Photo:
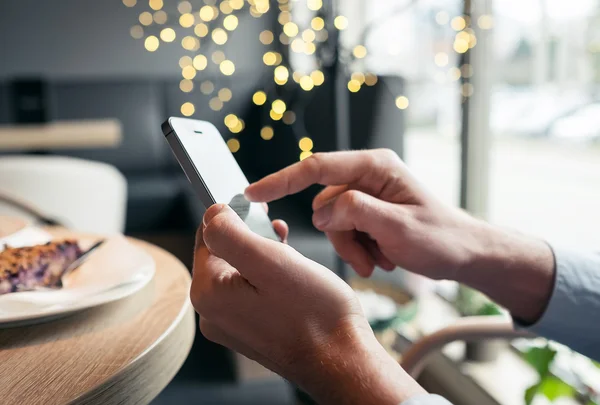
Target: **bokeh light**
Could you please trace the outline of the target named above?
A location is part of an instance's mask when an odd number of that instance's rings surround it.
[[[218,91],[218,98],[225,103],[225,102],[229,102],[231,100],[233,95],[231,90],[228,88],[223,88]]]
[[[186,14],[181,15],[179,19],[179,23],[182,27],[187,28],[188,28],[194,25],[195,21],[195,20],[194,16],[190,13],[186,13]]]
[[[186,54],[179,59],[179,65],[182,69],[187,66],[189,66],[193,64],[192,58]]]
[[[186,79],[184,79],[180,81],[180,86],[179,86],[181,91],[187,93],[192,91],[194,86],[194,82],[190,80]]]
[[[168,18],[168,16],[166,12],[162,10],[158,10],[160,11],[156,11],[153,16],[154,22],[160,25],[164,24],[167,22]]]
[[[213,83],[211,81],[207,80],[207,81],[202,82],[200,87],[201,93],[203,93],[205,95],[209,95],[213,92],[215,88]]]
[[[134,25],[136,26],[131,27],[130,31],[130,35],[135,39],[140,39],[144,36],[144,32],[143,27],[139,25]]]
[[[311,156],[312,156],[313,153],[310,151],[303,151],[302,153],[301,151],[300,157],[299,157],[301,161]]]
[[[166,28],[160,31],[160,38],[165,42],[169,42],[167,43],[173,42],[176,38],[176,32],[171,28]]]
[[[180,14],[191,13],[192,9],[192,6],[190,2],[188,1],[181,1],[178,5],[178,12],[179,10]]]
[[[283,116],[283,114],[276,113],[275,111],[271,110],[270,112],[270,116],[272,120],[277,121],[281,120]]]
[[[218,64],[222,63],[226,58],[225,54],[221,51],[220,50],[212,53],[211,58],[211,60],[214,62],[212,63]]]
[[[162,9],[163,5],[163,0],[149,0],[149,7],[156,11]]]
[[[185,66],[182,70],[182,75],[185,79],[190,80],[191,80],[195,77],[197,73],[195,68],[192,66]]]
[[[224,60],[224,61],[220,63],[219,67],[222,74],[228,76],[232,76],[235,71],[235,66],[233,62],[229,60]]]
[[[235,152],[239,151],[241,145],[240,144],[239,140],[235,139],[237,138],[232,138],[227,141],[227,145],[232,153],[237,153]]]
[[[235,30],[238,26],[239,22],[238,18],[234,15],[228,15],[223,21],[223,25],[225,29],[231,31]]]
[[[290,125],[294,124],[296,120],[296,114],[292,111],[286,111],[283,115],[282,120],[285,124]]]
[[[309,91],[313,89],[315,85],[311,77],[312,76],[302,76],[300,79],[299,83],[301,87],[304,91]]]
[[[316,11],[320,10],[323,6],[323,4],[322,0],[307,0],[307,6],[309,10]]]
[[[316,31],[318,31],[322,30],[325,26],[325,22],[323,18],[319,17],[314,17],[311,21],[311,28]]]
[[[355,93],[361,90],[361,84],[358,80],[354,79],[351,79],[348,83],[348,85],[347,86],[349,91]]]
[[[294,37],[298,34],[299,30],[297,24],[294,24],[296,23],[290,21],[290,22],[285,23],[283,27],[283,32],[289,37]]]
[[[199,14],[200,17],[203,21],[208,22],[212,21],[216,16],[215,10],[213,6],[205,5],[200,9]]]
[[[455,67],[451,67],[448,72],[448,77],[451,79],[449,80],[457,81],[459,80],[461,76],[461,72],[459,68]]]
[[[260,42],[265,45],[269,45],[273,42],[274,38],[274,36],[272,32],[268,30],[265,30],[260,33],[259,38]]]
[[[195,111],[195,106],[190,102],[185,102],[181,107],[181,112],[184,116],[188,117],[193,115]]]
[[[195,51],[199,49],[200,45],[200,43],[198,39],[192,36],[187,36],[182,39],[182,40],[181,44],[184,49],[191,51]]]
[[[365,76],[365,84],[368,86],[372,86],[376,85],[378,81],[378,77],[374,74],[371,73],[367,73]]]
[[[213,97],[209,102],[209,107],[214,111],[220,111],[223,107],[223,102],[217,97]]]
[[[289,78],[289,70],[284,66],[277,66],[274,70],[274,79],[277,84],[282,85],[286,84]]]
[[[200,23],[195,26],[194,31],[195,35],[202,38],[207,36],[209,32],[208,26],[207,25],[203,23]]]
[[[334,20],[334,26],[339,30],[345,30],[348,26],[348,20],[345,16],[339,15],[341,16],[337,16]]]
[[[306,152],[307,151],[311,151],[313,148],[313,142],[310,138],[306,137],[303,138],[299,140],[299,147],[302,151]]]
[[[273,101],[271,106],[273,111],[277,114],[283,114],[286,110],[287,107],[284,101],[280,99],[276,99],[278,100]]]
[[[253,98],[253,102],[257,105],[259,106],[264,105],[267,100],[267,97],[265,92],[263,91],[258,91],[254,93]]]
[[[478,22],[477,20],[478,25],[481,29],[486,30],[491,29],[493,26],[493,17],[490,15],[485,14],[480,16],[479,15]]]
[[[270,126],[266,126],[261,129],[260,134],[261,138],[265,140],[270,140],[272,139],[274,135],[274,131],[272,127]]]
[[[405,96],[400,96],[396,98],[395,103],[397,108],[403,110],[409,107],[409,101],[407,97]]]
[[[149,12],[145,11],[147,12],[142,12],[139,16],[139,21],[142,25],[147,26],[151,25],[153,22],[153,15]]]
[[[367,49],[365,46],[361,45],[357,45],[353,50],[353,54],[357,59],[361,59],[366,57],[367,55]]]
[[[206,56],[199,54],[201,55],[196,55],[193,60],[193,67],[197,70],[201,71],[207,68],[208,62]]]
[[[463,30],[466,26],[466,22],[464,18],[460,16],[456,16],[458,17],[454,17],[451,21],[451,26],[455,31],[459,31]]]
[[[312,42],[316,39],[316,35],[314,31],[311,29],[307,29],[303,31],[302,35],[302,39],[306,42]]]
[[[215,28],[212,32],[212,36],[213,42],[214,42],[219,45],[222,45],[226,43],[228,39],[228,35],[226,31],[221,28]]]
[[[224,124],[229,128],[236,127],[239,121],[238,117],[234,114],[228,114],[224,119]]]
[[[312,72],[310,76],[315,86],[319,86],[323,84],[325,79],[323,72],[319,70],[316,70]]]
[[[159,46],[160,40],[155,36],[152,35],[147,37],[144,44],[146,49],[150,52],[153,52],[157,50]]]
[[[220,11],[224,14],[229,14],[233,12],[233,8],[228,0],[222,0],[219,5]]]

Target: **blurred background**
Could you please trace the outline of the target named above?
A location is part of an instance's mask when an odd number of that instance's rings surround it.
[[[330,0],[46,0],[0,1],[0,194],[1,213],[43,213],[43,219],[83,231],[101,233],[121,232],[165,247],[190,268],[195,229],[204,212],[163,138],[159,124],[172,115],[208,120],[217,126],[250,182],[319,151],[384,147],[395,150],[429,189],[449,204],[458,205],[483,218],[566,245],[591,248],[600,246],[600,51],[600,1],[596,0],[380,0],[376,1]],[[539,340],[507,343],[490,342],[474,347],[452,344],[432,360],[421,378],[427,389],[444,394],[457,404],[595,403],[600,390],[597,365],[557,344]],[[489,315],[505,313],[486,298],[448,282],[432,283],[399,270],[391,274],[378,273],[370,282],[357,280],[337,259],[331,246],[311,225],[311,201],[318,187],[271,205],[271,216],[284,218],[291,226],[290,245],[344,277],[372,305],[385,305],[390,296],[396,305],[392,322],[373,319],[374,328],[390,352],[398,356],[412,341],[465,315]],[[285,382],[253,363],[205,340],[199,333],[189,358],[176,379],[154,403],[243,404],[311,403]]]

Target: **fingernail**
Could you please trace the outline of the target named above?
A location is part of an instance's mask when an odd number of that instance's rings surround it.
[[[244,196],[247,200],[252,202],[253,200],[251,194],[248,189],[253,185],[249,185],[244,191]]]
[[[314,224],[317,228],[321,228],[325,226],[330,222],[332,214],[333,208],[333,204],[328,204],[313,213],[313,220]]]

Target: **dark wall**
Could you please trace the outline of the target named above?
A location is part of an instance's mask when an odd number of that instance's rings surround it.
[[[159,76],[180,77],[178,61],[185,51],[180,46],[183,30],[178,30],[178,39],[170,44],[163,44],[152,54],[144,49],[143,40],[133,39],[129,33],[131,26],[137,24],[140,12],[148,10],[148,1],[140,0],[134,8],[125,7],[121,0],[0,0],[0,79],[15,76],[43,75],[53,78],[97,77],[116,76],[120,77]],[[236,64],[240,72],[253,70],[263,64],[258,52],[263,46],[258,40],[258,35],[268,22],[266,17],[259,19],[251,17],[246,11],[241,13],[239,26],[222,49]],[[175,1],[165,1],[166,11],[171,10],[178,14]],[[151,27],[147,31],[158,36],[158,26]],[[166,25],[178,26],[174,18]]]

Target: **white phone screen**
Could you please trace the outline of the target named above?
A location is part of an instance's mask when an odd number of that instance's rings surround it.
[[[223,138],[215,126],[206,122],[187,119],[171,119],[171,126],[180,140],[182,145],[216,203],[229,204],[255,233],[274,240],[279,240],[272,227],[271,222],[262,204],[249,202],[243,197],[243,193],[249,183]]]

